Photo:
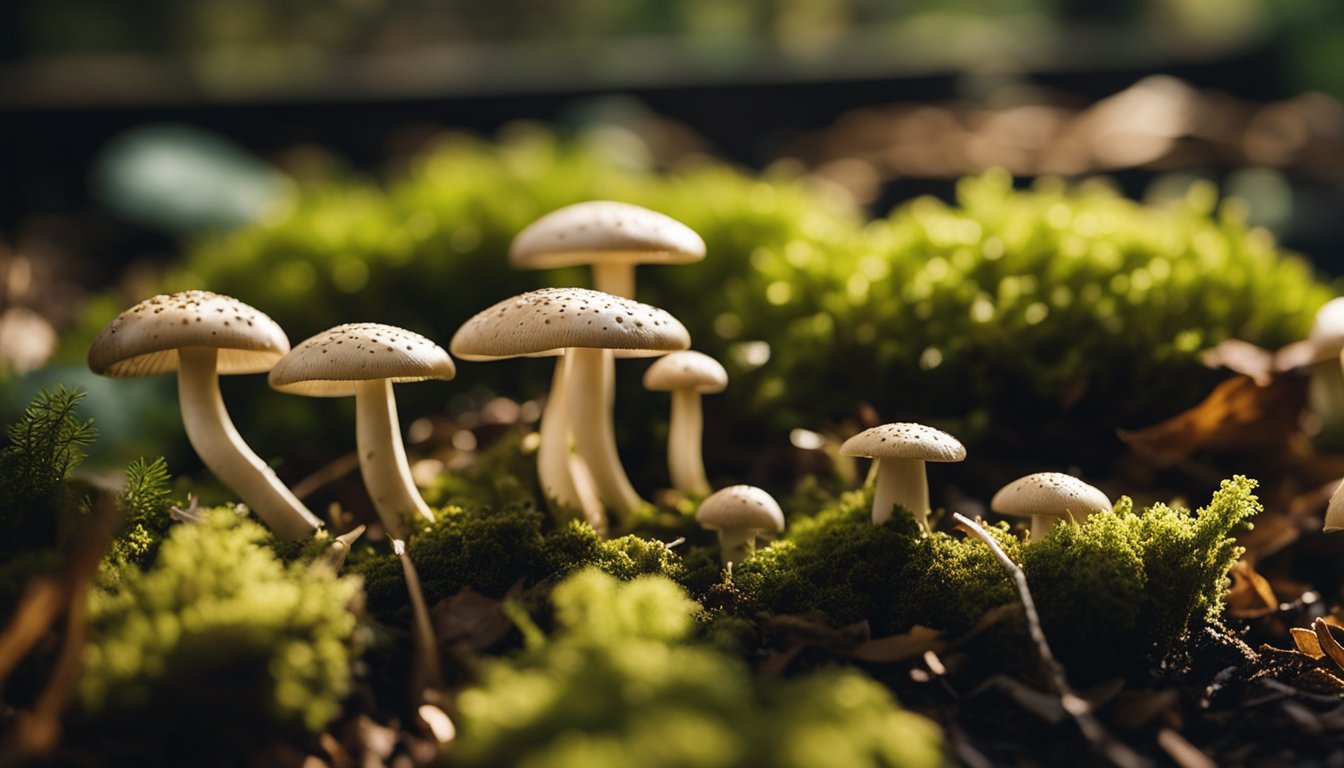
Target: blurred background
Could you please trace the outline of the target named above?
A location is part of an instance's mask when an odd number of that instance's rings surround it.
[[[842,209],[876,217],[921,194],[952,200],[958,178],[1004,168],[1020,188],[1042,177],[1105,177],[1126,196],[1146,200],[1180,197],[1202,178],[1246,202],[1247,221],[1310,259],[1327,279],[1344,269],[1344,106],[1344,5],[1334,0],[742,0],[117,0],[14,0],[0,4],[0,359],[6,418],[41,385],[58,381],[86,386],[104,431],[128,453],[159,453],[178,416],[148,406],[171,398],[171,382],[135,386],[90,378],[80,362],[88,339],[112,314],[161,289],[183,287],[187,276],[210,274],[203,263],[229,259],[223,233],[263,225],[310,191],[332,183],[378,185],[410,172],[446,136],[474,135],[515,147],[543,134],[560,143],[575,141],[597,165],[654,174],[718,163],[738,173],[787,176]],[[444,248],[502,255],[508,232],[462,225],[444,237]],[[329,293],[355,297],[367,291],[369,263],[357,254],[332,268]],[[444,403],[440,391],[410,414],[456,419],[491,402],[487,395]],[[437,309],[460,319],[507,294],[475,292],[473,306]],[[308,284],[305,272],[274,268],[252,278]],[[260,431],[263,455],[292,455],[283,441]],[[443,224],[407,216],[402,237]],[[287,327],[295,343],[318,329],[299,323]],[[318,450],[302,461],[305,472],[332,458]],[[463,195],[489,184],[462,178]],[[428,422],[412,441],[434,433]]]

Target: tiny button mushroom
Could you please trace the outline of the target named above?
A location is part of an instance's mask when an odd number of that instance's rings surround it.
[[[272,469],[246,445],[227,413],[219,388],[219,375],[266,372],[289,351],[289,341],[281,328],[265,314],[236,299],[206,291],[195,290],[152,297],[122,313],[100,332],[88,352],[88,364],[93,373],[113,377],[141,377],[176,372],[184,427],[190,442],[206,467],[260,517],[278,538],[294,540],[310,536],[322,523],[280,482]]]
[[[318,397],[356,397],[356,441],[361,474],[380,519],[392,538],[405,538],[408,519],[433,521],[435,517],[414,486],[401,435],[391,384],[435,379],[448,380],[455,376],[455,365],[446,351],[430,340],[418,334],[395,327],[373,323],[357,323],[333,327],[304,341],[277,363],[268,376],[272,387],[282,392]]]
[[[739,563],[753,552],[756,537],[763,533],[781,533],[785,525],[782,510],[773,497],[761,488],[748,485],[733,485],[717,491],[704,500],[696,514],[696,519],[704,529],[718,531],[722,564]]]
[[[868,457],[877,460],[877,477],[872,513],[873,524],[881,524],[890,519],[893,507],[898,505],[910,512],[921,526],[927,529],[930,506],[925,462],[960,462],[966,458],[965,447],[955,438],[943,431],[916,423],[892,423],[871,428],[848,439],[840,448],[841,455],[853,457]]]
[[[1041,472],[1022,477],[1001,488],[991,500],[991,510],[1002,515],[1014,517],[1030,517],[1032,521],[1030,535],[1031,541],[1039,541],[1062,519],[1066,517],[1080,523],[1093,513],[1109,511],[1113,504],[1102,491],[1073,476],[1056,472]]]
[[[704,495],[710,492],[702,457],[703,420],[701,394],[722,392],[729,382],[724,367],[711,357],[696,351],[686,350],[671,353],[658,360],[646,371],[643,382],[646,389],[653,391],[670,391],[672,399],[668,443],[669,472],[674,488],[687,494]]]

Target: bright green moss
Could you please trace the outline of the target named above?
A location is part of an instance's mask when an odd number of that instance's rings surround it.
[[[261,526],[223,509],[209,513],[201,524],[176,524],[161,545],[154,564],[142,572],[128,565],[114,592],[96,589],[89,594],[90,632],[79,689],[85,712],[115,732],[114,723],[133,723],[131,742],[150,732],[188,739],[191,734],[231,734],[255,738],[285,731],[318,731],[336,715],[349,688],[356,619],[349,606],[358,592],[358,580],[338,577],[329,567],[299,563],[284,565],[263,544],[270,537]]]
[[[1254,482],[1238,476],[1224,482],[1210,504],[1196,512],[1159,504],[1136,513],[1128,499],[1122,499],[1111,513],[1092,515],[1083,525],[1062,524],[1040,541],[1024,547],[1002,527],[988,528],[1012,559],[1023,565],[1048,637],[1058,656],[1083,676],[1138,670],[1172,648],[1193,621],[1215,617],[1221,611],[1228,570],[1241,552],[1231,537],[1261,507],[1252,492]],[[871,525],[866,495],[853,492],[811,519],[798,522],[781,540],[740,565],[733,582],[745,597],[736,610],[781,613],[821,611],[840,624],[867,619],[877,634],[900,632],[918,624],[957,633],[967,630],[990,608],[1019,600],[1006,572],[979,540],[937,533],[921,537],[909,516],[900,515],[882,526]]]
[[[487,664],[480,684],[459,696],[460,735],[454,756],[465,766],[511,765],[541,768],[628,766],[745,766],[764,765],[931,766],[944,764],[937,726],[898,709],[881,686],[852,672],[831,672],[790,681],[760,681],[736,658],[687,641],[699,608],[675,583],[659,577],[641,577],[625,583],[592,569],[574,575],[552,591],[557,626],[548,640],[514,659]]]

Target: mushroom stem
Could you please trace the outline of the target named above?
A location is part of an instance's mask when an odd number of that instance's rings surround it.
[[[754,552],[757,531],[752,529],[738,529],[736,530],[718,530],[718,538],[721,554],[721,563],[726,566],[730,563],[739,564]]]
[[[552,385],[541,420],[540,432],[541,442],[538,452],[538,477],[548,502],[558,503],[580,511],[586,521],[601,533],[606,531],[605,511],[590,488],[581,488],[577,472],[586,470],[581,459],[571,453],[571,425],[567,400],[570,359],[567,355],[558,357]]]
[[[607,406],[603,392],[604,366],[614,366],[614,359],[607,350],[575,347],[567,350],[566,355],[571,357],[569,376],[569,401],[574,434],[580,454],[590,469],[599,494],[604,504],[620,518],[627,519],[643,502],[631,484],[623,469],[617,452],[611,408]]]
[[[1059,523],[1062,517],[1054,515],[1042,515],[1038,514],[1031,517],[1030,537],[1030,541],[1034,543],[1041,540]]]
[[[928,529],[927,516],[929,509],[929,501],[925,461],[913,459],[885,458],[876,460],[878,465],[877,477],[872,514],[873,524],[882,524],[891,518],[893,506],[898,505],[912,513],[922,528]]]
[[[1320,421],[1321,432],[1328,434],[1344,429],[1344,367],[1339,358],[1332,358],[1314,364],[1311,371],[1309,385],[1309,409]]]
[[[389,536],[393,538],[405,538],[407,520],[418,518],[433,523],[435,516],[416,490],[404,449],[391,382],[388,378],[356,382],[356,432],[357,448],[363,481],[375,508]]]
[[[278,538],[297,541],[310,536],[322,524],[277,477],[275,473],[242,439],[227,412],[220,393],[217,367],[218,349],[204,347],[179,348],[178,391],[184,426],[189,440],[201,460],[222,483],[229,488],[266,523]]]
[[[607,262],[593,264],[594,286],[596,290],[629,299],[635,298],[635,267],[634,263]]]
[[[703,421],[701,395],[693,389],[672,390],[671,412],[668,445],[669,472],[674,488],[688,495],[706,495],[711,491],[705,472],[702,454]]]

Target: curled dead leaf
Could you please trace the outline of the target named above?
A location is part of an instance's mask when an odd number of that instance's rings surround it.
[[[1238,560],[1229,572],[1233,583],[1226,597],[1228,615],[1237,618],[1258,618],[1277,612],[1279,603],[1269,582],[1245,560]]]
[[[1317,618],[1313,623],[1312,627],[1318,639],[1321,649],[1340,669],[1344,669],[1344,648],[1335,637],[1332,632],[1330,624],[1322,618]]]
[[[1298,651],[1315,659],[1322,659],[1326,655],[1315,632],[1309,629],[1295,627],[1290,629],[1290,633]]]

